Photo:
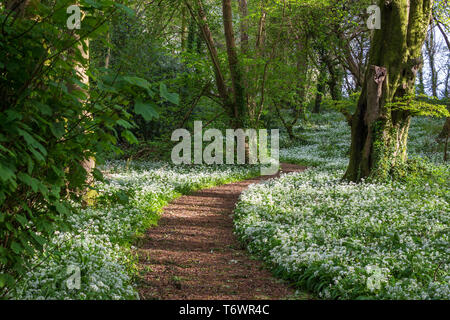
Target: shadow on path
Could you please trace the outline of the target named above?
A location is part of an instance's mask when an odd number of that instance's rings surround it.
[[[149,229],[141,241],[138,249],[140,276],[139,292],[142,299],[236,299],[282,299],[293,295],[294,290],[281,281],[275,278],[265,269],[260,261],[252,260],[239,243],[233,233],[233,211],[240,194],[251,184],[279,176],[278,174],[273,176],[264,176],[203,190],[178,198],[166,207],[157,227]],[[281,164],[281,173],[290,173],[304,170],[304,167],[288,164]]]

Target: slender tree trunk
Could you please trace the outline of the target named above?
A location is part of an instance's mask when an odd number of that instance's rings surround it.
[[[318,79],[317,82],[317,89],[313,113],[320,113],[320,109],[324,94],[325,94],[325,90],[326,76],[327,76],[325,62],[321,61]]]
[[[418,82],[417,93],[420,94],[424,95],[425,93],[424,77],[423,72],[423,68],[421,68],[418,72]]]
[[[187,27],[187,17],[186,8],[187,7],[183,6],[182,10],[182,14],[181,33],[180,37],[181,41],[181,50],[183,53],[186,49],[186,38],[188,30]]]
[[[233,87],[233,95],[234,93],[233,102],[234,106],[233,111],[234,120],[236,128],[241,128],[245,126],[247,115],[247,109],[245,96],[245,92],[242,79],[242,71],[237,54],[232,21],[232,15],[231,0],[222,0],[223,22],[226,44],[229,68]]]
[[[330,93],[331,97],[334,101],[338,101],[341,100],[342,96],[342,79],[343,77],[341,72],[337,66],[335,62],[333,62],[332,58],[328,56],[325,56],[325,60],[324,61],[327,67],[328,72],[330,76],[329,80],[327,83],[330,90]]]
[[[338,35],[341,42],[341,48],[344,54],[345,58],[342,64],[349,70],[353,77],[357,90],[362,87],[364,80],[364,73],[363,66],[358,63],[353,54],[352,49],[349,42],[345,37],[344,33],[339,33]]]
[[[447,74],[445,82],[445,87],[444,96],[446,97],[447,101],[447,107],[449,111],[450,109],[450,100],[449,89],[450,81],[449,83],[450,73],[450,65],[448,65],[447,70]],[[440,139],[447,139],[448,141],[448,137],[450,133],[450,118],[446,118],[446,121],[441,132],[438,137]],[[438,27],[447,45],[448,52],[450,52],[450,42],[447,35],[442,27],[440,22],[436,18],[435,20],[436,24]]]
[[[108,46],[105,59],[105,68],[108,69],[110,65],[111,60],[111,56],[112,52],[111,53],[111,48]],[[109,30],[107,34],[107,42],[110,43],[111,39],[111,30]]]
[[[238,58],[232,22],[231,0],[223,0],[222,5],[223,21],[227,50],[228,62],[231,78],[232,88],[227,87],[223,73],[221,68],[216,46],[210,30],[207,18],[201,0],[195,1],[195,11],[188,1],[184,1],[193,19],[196,20],[206,44],[212,63],[215,76],[216,84],[220,99],[224,108],[228,112],[231,117],[233,122],[233,126],[242,128],[246,122],[247,116],[247,109],[245,95],[245,91],[242,82],[242,73]]]
[[[429,0],[393,0],[389,1],[381,0],[379,4],[381,11],[381,30],[376,30],[373,35],[369,57],[369,67],[366,73],[363,87],[356,111],[351,120],[352,135],[350,161],[345,176],[347,180],[358,181],[364,178],[377,179],[386,179],[395,166],[406,161],[406,146],[410,121],[410,115],[409,111],[391,110],[386,104],[394,101],[399,98],[413,94],[416,75],[421,66],[421,50],[426,37],[433,1]]]
[[[233,110],[233,103],[231,99],[229,94],[229,90],[225,82],[224,74],[222,72],[216,46],[213,39],[209,26],[206,14],[203,7],[201,0],[197,0],[195,3],[195,8],[196,12],[194,12],[194,8],[191,6],[187,0],[185,0],[186,7],[187,7],[193,20],[197,21],[197,25],[199,26],[204,40],[206,44],[208,52],[210,56],[214,72],[216,85],[223,107],[228,111]]]
[[[88,157],[90,158],[86,159],[81,163],[87,174],[86,179],[86,184],[93,184],[94,180],[92,172],[95,167],[95,159],[92,157]],[[89,85],[89,78],[87,74],[87,70],[86,67],[78,63],[75,67],[76,72],[80,78],[81,82],[87,86]],[[81,53],[84,59],[89,60],[89,40],[85,39],[87,40],[83,40],[86,50],[84,49],[81,40],[78,45],[77,48]],[[84,91],[86,90],[77,85],[72,83],[68,83],[67,87],[69,91]],[[84,112],[83,116],[93,117],[90,113]],[[72,51],[71,54],[75,54]]]
[[[248,29],[249,25],[248,24],[248,11],[247,0],[239,0],[240,22],[240,35],[241,49],[244,54],[248,54],[248,41],[249,43]]]
[[[292,122],[292,127],[296,124],[299,118],[306,119],[306,105],[305,101],[308,81],[309,81],[308,77],[309,53],[309,39],[307,34],[302,33],[299,35],[296,34],[296,42],[298,54],[297,61],[297,70],[298,74],[296,79],[297,83],[296,87],[297,99],[295,107],[295,113],[294,118]]]
[[[438,138],[441,139],[446,139],[447,137],[450,133],[450,118],[446,118],[446,120],[440,134],[439,134]]]
[[[261,12],[261,16],[259,21],[257,34],[256,38],[256,42],[255,47],[256,45],[257,50],[261,51],[263,49],[265,40],[265,31],[266,17],[266,13],[263,6],[262,5]]]
[[[443,127],[438,137],[438,139],[448,139],[448,138],[450,134],[450,117],[447,117]],[[447,73],[446,80],[445,84],[446,86],[444,94],[446,99],[447,99],[447,108],[450,112],[450,101],[449,88],[450,82],[449,84],[450,72],[450,64],[447,69]]]
[[[5,9],[10,11],[14,11],[16,15],[16,17],[24,17],[27,10],[26,9],[30,4],[30,0],[8,0],[10,1],[5,1]]]
[[[240,48],[242,53],[244,57],[248,55],[249,51],[249,39],[248,30],[249,26],[248,17],[248,13],[247,0],[238,0],[239,4],[240,26]],[[245,103],[248,108],[248,116],[254,121],[256,117],[256,101],[250,97],[249,82],[250,73],[249,71],[250,69],[248,65],[244,66],[242,83],[244,88],[245,94]],[[249,107],[251,103],[252,107]]]
[[[425,44],[426,51],[428,58],[429,66],[430,70],[431,90],[433,97],[437,97],[438,96],[437,92],[438,84],[438,76],[435,63],[436,57],[436,46],[434,32],[433,28],[431,27],[429,31],[428,36],[426,39]]]

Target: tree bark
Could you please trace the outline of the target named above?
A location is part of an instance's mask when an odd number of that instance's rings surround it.
[[[319,74],[317,82],[317,89],[313,113],[320,113],[320,109],[323,98],[325,92],[326,72],[325,68],[326,68],[324,60],[320,62],[320,67]]]
[[[226,44],[229,68],[232,82],[234,98],[233,99],[233,107],[235,126],[237,128],[243,128],[247,118],[246,111],[246,105],[245,92],[243,84],[241,67],[238,59],[232,23],[232,15],[231,0],[222,0],[223,22]]]
[[[438,137],[438,139],[448,139],[448,137],[450,133],[450,118],[446,118],[446,121],[443,128]],[[447,74],[445,84],[445,88],[444,95],[447,100],[447,106],[448,110],[450,110],[449,91],[450,66],[448,66],[447,69]],[[441,25],[441,22],[439,21],[435,18],[436,25],[437,25],[447,45],[448,52],[449,50],[450,52],[450,42],[446,33]],[[445,155],[447,154],[446,152]]]
[[[186,8],[187,7],[183,6],[182,11],[181,31],[180,40],[181,38],[181,50],[183,53],[186,49],[186,36],[188,32],[187,25]]]
[[[249,43],[248,29],[249,25],[248,24],[248,11],[247,0],[239,0],[240,22],[240,33],[241,49],[244,54],[248,54],[248,41]]]
[[[386,104],[394,102],[396,98],[400,98],[414,94],[414,86],[417,71],[421,68],[421,50],[426,37],[433,1],[429,0],[393,0],[389,1],[381,0],[379,4],[381,11],[381,30],[376,30],[373,35],[369,57],[369,67],[366,73],[363,87],[356,111],[351,120],[352,139],[349,165],[345,174],[344,178],[351,181],[359,181],[366,178],[377,180],[382,180],[388,177],[396,166],[406,161],[406,146],[410,121],[410,112],[402,110],[393,110]]]
[[[30,0],[11,0],[9,1],[5,1],[5,9],[10,11],[14,11],[16,13],[16,17],[24,17],[26,12],[26,8],[30,5]]]
[[[225,108],[229,107],[230,103],[230,99],[228,94],[228,90],[220,66],[217,50],[211,33],[206,15],[201,1],[197,0],[196,3],[197,15],[195,14],[193,9],[190,5],[188,1],[184,1],[193,19],[199,19],[198,24],[202,32],[202,35],[205,41],[212,63],[215,76],[216,84],[218,91],[220,97],[223,103]]]
[[[435,63],[436,57],[435,59],[436,53],[436,46],[433,28],[430,28],[428,36],[426,39],[425,43],[425,47],[428,58],[429,65],[431,78],[431,90],[433,97],[437,97],[438,96],[437,92],[438,82],[438,76]]]

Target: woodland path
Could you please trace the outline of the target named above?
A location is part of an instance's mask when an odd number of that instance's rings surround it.
[[[240,194],[251,184],[279,176],[280,172],[287,173],[301,171],[306,168],[295,165],[281,163],[281,171],[276,175],[259,177],[198,191],[192,194],[180,197],[166,207],[157,227],[150,228],[141,240],[137,250],[139,258],[140,281],[139,292],[141,299],[197,299],[201,300],[212,299],[286,299],[294,295],[294,290],[282,281],[275,278],[263,266],[262,262],[252,259],[233,234],[233,211]]]

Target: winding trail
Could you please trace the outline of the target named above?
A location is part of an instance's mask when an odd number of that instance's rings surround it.
[[[280,172],[275,176],[264,176],[202,190],[179,198],[166,207],[157,227],[149,229],[138,245],[139,267],[140,272],[139,291],[141,299],[197,299],[201,300],[212,299],[285,299],[294,295],[294,290],[280,280],[276,279],[265,269],[260,261],[252,260],[233,234],[233,211],[240,194],[251,184],[279,176],[279,173],[287,173],[301,171],[306,168],[295,165],[282,163]]]

